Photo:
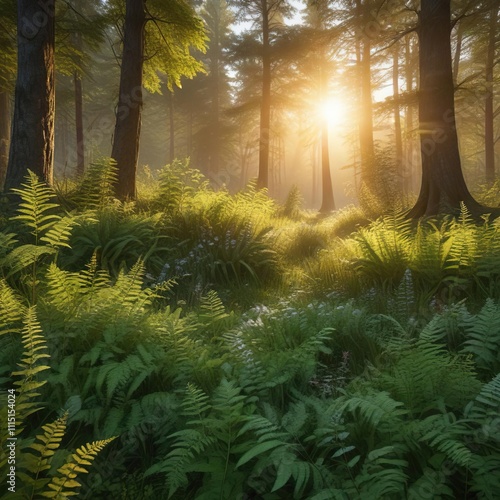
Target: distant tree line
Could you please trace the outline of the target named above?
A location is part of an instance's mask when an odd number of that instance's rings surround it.
[[[155,112],[164,119],[168,133],[157,139],[165,146],[165,162],[173,160],[181,149],[214,182],[229,184],[232,176],[247,181],[256,162],[257,188],[274,188],[283,181],[286,148],[284,130],[291,122],[300,129],[299,145],[304,150],[319,151],[322,213],[335,209],[328,122],[311,114],[312,102],[326,101],[332,89],[354,99],[357,110],[356,160],[353,164],[356,191],[362,204],[377,198],[382,204],[404,198],[415,186],[414,155],[420,156],[422,171],[420,193],[409,215],[414,217],[458,210],[462,202],[475,214],[487,210],[472,198],[463,174],[462,157],[474,157],[483,167],[480,177],[490,186],[496,181],[495,146],[498,141],[496,97],[499,7],[500,0],[467,1],[431,0],[400,2],[381,0],[306,0],[299,24],[295,5],[286,0],[207,0],[194,4],[184,0],[127,0],[93,1],[18,0],[17,7],[7,0],[0,0],[2,29],[0,36],[0,179],[5,191],[20,186],[29,168],[49,184],[53,182],[55,133],[66,139],[70,122],[74,131],[75,152],[68,165],[69,173],[81,178],[90,151],[84,117],[99,113],[96,102],[114,101],[114,126],[103,127],[118,169],[117,198],[135,199],[144,92],[165,96],[155,101]],[[387,150],[381,150],[376,137],[377,119],[390,117],[393,138]],[[392,95],[375,104],[373,94],[381,81],[392,84]],[[462,136],[457,133],[457,125],[466,127]]]

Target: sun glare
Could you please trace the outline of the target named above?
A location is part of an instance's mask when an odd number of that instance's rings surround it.
[[[347,117],[347,109],[346,105],[343,101],[338,98],[331,98],[318,104],[318,110],[321,117],[327,119],[329,127],[338,127],[346,121]]]

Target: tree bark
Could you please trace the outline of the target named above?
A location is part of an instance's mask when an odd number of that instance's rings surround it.
[[[11,113],[10,108],[10,96],[8,92],[4,90],[5,91],[0,91],[0,192],[4,185],[7,171],[9,146],[10,142]]]
[[[403,170],[403,152],[402,133],[399,98],[399,49],[396,44],[393,53],[393,66],[392,79],[393,87],[394,109],[395,150],[396,158],[396,173],[398,181],[397,184],[399,189],[406,195],[406,183],[404,182],[405,174]]]
[[[36,0],[18,0],[18,30],[17,34],[18,44],[18,72],[16,82],[13,124],[8,166],[5,184],[5,189],[20,187],[29,169],[50,185],[53,181],[54,129],[55,96],[54,75],[55,11],[55,0],[40,2]]]
[[[494,92],[493,85],[495,58],[496,41],[498,14],[498,6],[495,5],[490,12],[489,35],[486,66],[486,85],[485,108],[485,175],[487,185],[492,186],[495,180],[495,151],[494,128]]]
[[[458,78],[460,63],[460,59],[462,50],[463,38],[463,34],[464,30],[462,20],[458,21],[456,40],[456,48],[453,60],[453,79],[455,86],[458,82]]]
[[[419,101],[419,122],[422,160],[422,182],[419,196],[415,205],[409,212],[409,216],[414,218],[433,215],[443,212],[458,212],[463,201],[471,212],[476,213],[481,209],[468,190],[462,173],[455,119],[454,102],[454,89],[451,54],[450,36],[451,32],[450,9],[450,0],[421,0],[420,20],[418,33],[420,42],[419,55],[420,78]]]
[[[144,31],[146,19],[144,0],[126,0],[126,7],[123,48],[120,77],[119,96],[112,152],[112,158],[117,162],[118,176],[116,187],[116,196],[121,199],[136,199],[136,178],[141,120],[141,113],[143,101],[142,89],[144,53]]]
[[[413,162],[414,150],[414,107],[412,103],[406,105],[406,113],[405,134],[406,138],[405,169],[405,176],[404,180],[406,188],[405,192],[409,192],[413,191],[414,166]],[[406,59],[405,70],[406,91],[410,95],[413,91],[413,80],[414,70],[412,60],[413,53],[411,45],[411,41],[408,36],[405,46],[405,55]]]
[[[262,88],[260,120],[259,155],[259,167],[257,185],[257,189],[268,188],[269,182],[269,154],[270,132],[271,87],[271,66],[270,43],[270,35],[269,18],[267,0],[261,0],[262,20]]]
[[[83,115],[83,101],[82,80],[79,72],[75,70],[74,75],[75,105],[75,115],[76,137],[76,153],[77,157],[76,172],[77,177],[81,178],[83,176],[85,167],[85,160],[84,156],[85,150],[84,144]]]
[[[375,153],[373,135],[373,108],[371,78],[371,41],[368,35],[360,28],[361,37],[357,41],[357,62],[360,85],[359,120],[359,137],[361,164],[360,189],[372,187],[374,180],[374,159]],[[356,0],[356,11],[359,23],[362,28],[368,23],[368,6],[361,0]]]

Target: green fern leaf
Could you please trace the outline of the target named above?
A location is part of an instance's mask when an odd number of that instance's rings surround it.
[[[45,340],[43,336],[41,328],[37,320],[35,308],[31,307],[27,311],[23,322],[24,324],[22,332],[23,355],[18,365],[19,369],[11,374],[22,378],[14,382],[14,385],[18,387],[18,394],[16,400],[16,416],[19,420],[17,427],[19,433],[21,430],[21,422],[29,415],[39,409],[37,405],[32,400],[39,395],[36,391],[47,382],[45,381],[37,381],[34,376],[43,371],[49,369],[49,365],[39,364],[42,359],[51,357],[46,351],[47,349]]]
[[[22,201],[19,205],[18,211],[19,215],[13,217],[14,220],[19,220],[30,229],[35,239],[35,244],[37,244],[41,236],[51,228],[62,218],[58,215],[49,212],[58,207],[57,203],[51,203],[50,200],[56,196],[53,190],[39,180],[36,175],[32,171],[28,170],[28,174],[26,180],[21,189],[13,189],[13,191],[20,196]]]

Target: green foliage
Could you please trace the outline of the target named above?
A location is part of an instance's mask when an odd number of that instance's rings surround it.
[[[161,218],[161,214],[146,216],[129,211],[126,206],[118,205],[110,205],[99,212],[98,216],[91,214],[85,217],[73,233],[70,241],[72,250],[64,253],[64,260],[67,266],[79,268],[95,254],[100,268],[107,270],[115,277],[122,268],[129,269],[140,259],[149,264],[156,270],[161,264],[159,253],[167,250],[163,243],[165,238],[158,234],[158,226]]]
[[[116,438],[110,438],[105,440],[96,441],[80,447],[71,456],[68,462],[58,469],[59,475],[53,477],[47,486],[48,490],[42,493],[43,498],[58,498],[76,495],[77,493],[74,489],[82,485],[74,478],[80,473],[86,473],[88,472],[84,466],[90,466],[97,455],[105,446]]]
[[[80,207],[84,209],[95,210],[99,211],[104,209],[115,202],[114,195],[115,188],[114,187],[117,181],[117,172],[116,161],[111,158],[103,158],[90,164],[87,168],[83,177],[77,186],[75,192],[69,197]]]
[[[470,319],[467,325],[463,352],[470,353],[474,356],[474,360],[478,370],[489,375],[499,373],[500,371],[500,307],[489,298],[486,303],[479,313]]]
[[[25,497],[91,496],[97,498],[236,498],[242,496],[271,499],[420,498],[431,493],[438,498],[495,498],[499,488],[500,447],[498,440],[500,322],[500,249],[497,223],[474,224],[464,206],[457,219],[431,220],[412,227],[400,214],[392,214],[353,232],[365,219],[354,209],[322,219],[295,221],[282,217],[267,195],[251,186],[236,195],[212,190],[199,173],[178,162],[164,170],[160,184],[148,203],[158,212],[151,216],[146,203],[124,204],[113,201],[107,165],[91,173],[76,197],[63,203],[78,212],[66,218],[52,200],[52,192],[31,176],[20,191],[21,209],[0,232],[0,265],[5,278],[0,281],[0,376],[2,408],[8,408],[8,391],[15,389],[19,480]],[[3,451],[9,431],[5,414],[0,425]],[[113,446],[103,450],[109,436],[120,434]],[[98,451],[104,458],[85,474]],[[0,456],[2,475],[7,465],[5,453]],[[36,307],[31,285],[36,285]]]
[[[295,185],[293,185],[289,192],[281,210],[281,215],[285,217],[289,218],[293,220],[299,220],[301,216],[301,210],[303,202],[303,197],[299,188]]]
[[[194,169],[189,166],[189,158],[183,161],[179,160],[175,160],[170,164],[165,166],[159,173],[159,187],[157,197],[157,204],[168,213],[170,213],[192,207],[193,197],[197,191],[208,189],[207,181],[199,170]]]
[[[88,472],[83,466],[89,465],[101,449],[114,438],[79,448],[67,464],[58,469],[59,475],[53,475],[51,468],[51,463],[63,439],[66,429],[67,413],[61,418],[52,423],[42,426],[43,434],[28,435],[29,418],[32,414],[41,410],[41,406],[36,400],[41,395],[38,391],[46,384],[46,380],[40,378],[40,374],[49,369],[44,360],[50,357],[47,351],[47,344],[36,316],[35,307],[30,307],[23,314],[23,326],[21,331],[22,345],[22,356],[18,364],[18,369],[12,372],[14,388],[9,388],[1,393],[2,406],[5,410],[0,427],[0,442],[3,449],[11,449],[9,445],[15,444],[15,459],[16,477],[20,480],[15,492],[23,498],[45,497],[59,498],[77,494],[73,489],[81,486],[75,479],[78,473]],[[4,477],[11,470],[12,460],[4,452],[0,458],[0,471]],[[3,285],[1,306],[14,302],[12,294]],[[12,315],[2,322],[4,326],[17,321],[18,317]],[[3,329],[0,333],[13,335],[19,333],[14,329]]]
[[[72,228],[76,224],[76,220],[71,215],[61,216],[54,212],[60,206],[51,201],[55,196],[53,190],[38,180],[37,176],[29,170],[26,181],[21,188],[12,190],[19,196],[21,200],[17,209],[18,215],[11,217],[12,221],[20,222],[20,232],[28,231],[30,235],[23,235],[27,243],[15,246],[16,242],[12,234],[2,234],[1,238],[7,247],[13,246],[12,250],[0,258],[0,268],[4,268],[4,273],[7,278],[21,276],[20,282],[26,282],[31,294],[31,303],[36,304],[36,295],[39,276],[39,262],[43,256],[57,256],[59,249],[66,247],[69,248],[69,240]],[[30,273],[26,271],[29,267]]]

